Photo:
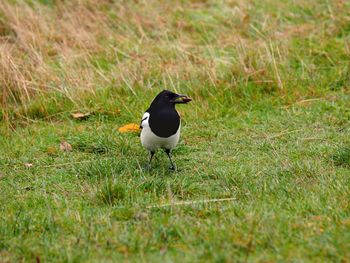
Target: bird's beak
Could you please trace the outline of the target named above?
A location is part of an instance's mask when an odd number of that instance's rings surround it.
[[[185,95],[178,95],[172,102],[176,104],[184,104],[189,102],[193,100],[192,99]]]

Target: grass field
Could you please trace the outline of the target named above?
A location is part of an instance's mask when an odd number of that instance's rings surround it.
[[[0,262],[102,262],[131,261],[158,262],[350,262],[350,69],[350,2],[340,0],[311,0],[155,1],[115,1],[3,0],[0,7]],[[165,154],[158,153],[151,171],[143,170],[149,155],[140,145],[138,133],[119,133],[118,128],[128,123],[137,123],[155,95],[164,89],[185,93],[194,99],[190,104],[177,107],[183,119],[182,140],[173,155],[179,171],[172,172]],[[72,118],[73,112],[91,113],[85,121]],[[69,142],[73,151],[60,150],[60,142]]]

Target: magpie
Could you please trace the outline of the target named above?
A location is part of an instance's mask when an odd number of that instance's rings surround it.
[[[155,152],[159,149],[164,149],[170,161],[171,167],[169,168],[176,171],[176,167],[171,157],[171,152],[176,146],[179,140],[180,136],[181,121],[178,113],[175,108],[175,104],[186,104],[192,100],[186,95],[180,95],[168,90],[164,90],[158,94],[152,102],[150,106],[143,115],[140,126],[141,132],[141,143],[150,153],[150,155],[148,167],[151,168],[151,162]]]

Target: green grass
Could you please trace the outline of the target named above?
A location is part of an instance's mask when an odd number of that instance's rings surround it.
[[[347,24],[349,4],[341,1],[268,1],[176,1],[173,5],[159,2],[157,6],[147,6],[140,3],[125,3],[124,9],[117,3],[107,2],[97,5],[97,10],[107,16],[106,31],[115,33],[115,38],[108,38],[101,30],[96,51],[73,43],[65,47],[80,54],[72,63],[61,56],[47,57],[45,47],[61,43],[53,37],[36,42],[32,49],[44,58],[45,70],[36,72],[22,64],[24,70],[28,70],[28,87],[10,78],[1,82],[3,99],[0,128],[0,261],[113,262],[117,261],[172,262],[206,261],[211,262],[348,262],[350,257],[350,190],[349,29]],[[137,133],[119,133],[118,128],[127,123],[137,123],[155,95],[164,88],[187,94],[194,99],[190,104],[177,107],[183,119],[182,138],[173,155],[178,168],[177,172],[170,171],[166,154],[158,152],[150,172],[143,169],[148,157],[147,152],[141,147]],[[55,1],[27,1],[29,10],[59,12]],[[24,89],[47,79],[54,88],[29,93],[29,98],[23,98]],[[75,111],[94,112],[87,120],[73,120],[69,114]],[[0,11],[0,33],[13,32],[3,18]],[[60,150],[60,141],[71,143],[73,151],[66,152]],[[234,198],[230,201],[200,203],[196,201]],[[194,201],[188,204],[161,206],[182,201]],[[12,54],[18,63],[27,58]],[[87,30],[93,37],[98,27]],[[9,1],[9,6],[22,3],[18,1]],[[7,76],[15,77],[11,67]],[[86,10],[95,2],[87,1]],[[43,73],[44,79],[35,78]]]
[[[326,260],[336,261],[345,260],[349,255],[349,149],[350,143],[347,108],[348,94],[335,99],[323,99],[312,102],[310,106],[269,107],[266,102],[255,109],[241,111],[236,115],[214,118],[202,119],[206,114],[215,113],[215,106],[204,114],[199,110],[203,107],[200,99],[179,110],[184,114],[183,139],[174,154],[179,171],[175,173],[168,170],[169,165],[165,154],[158,154],[151,172],[146,172],[141,168],[147,161],[147,153],[141,148],[137,134],[121,134],[115,129],[127,121],[137,121],[122,112],[118,120],[92,118],[86,121],[78,122],[65,118],[56,122],[38,121],[25,127],[19,127],[13,135],[1,138],[1,205],[2,220],[0,224],[2,257],[16,259],[36,259],[66,261],[87,261],[125,259],[151,261],[174,260],[258,261],[265,260]],[[234,197],[235,201],[207,204],[198,204],[159,208],[146,208],[150,206],[182,200],[197,200]],[[58,147],[61,140],[71,142],[73,152],[61,152]],[[25,168],[23,163],[33,163],[33,167]]]

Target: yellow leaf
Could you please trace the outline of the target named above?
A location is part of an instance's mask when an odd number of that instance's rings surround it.
[[[341,221],[342,224],[346,226],[350,226],[350,219],[345,219]]]
[[[122,133],[129,132],[136,132],[140,131],[139,125],[134,123],[129,123],[131,124],[127,124],[119,128],[118,131]]]
[[[49,146],[46,151],[49,155],[53,155],[57,153],[57,151],[55,147],[51,146]]]

